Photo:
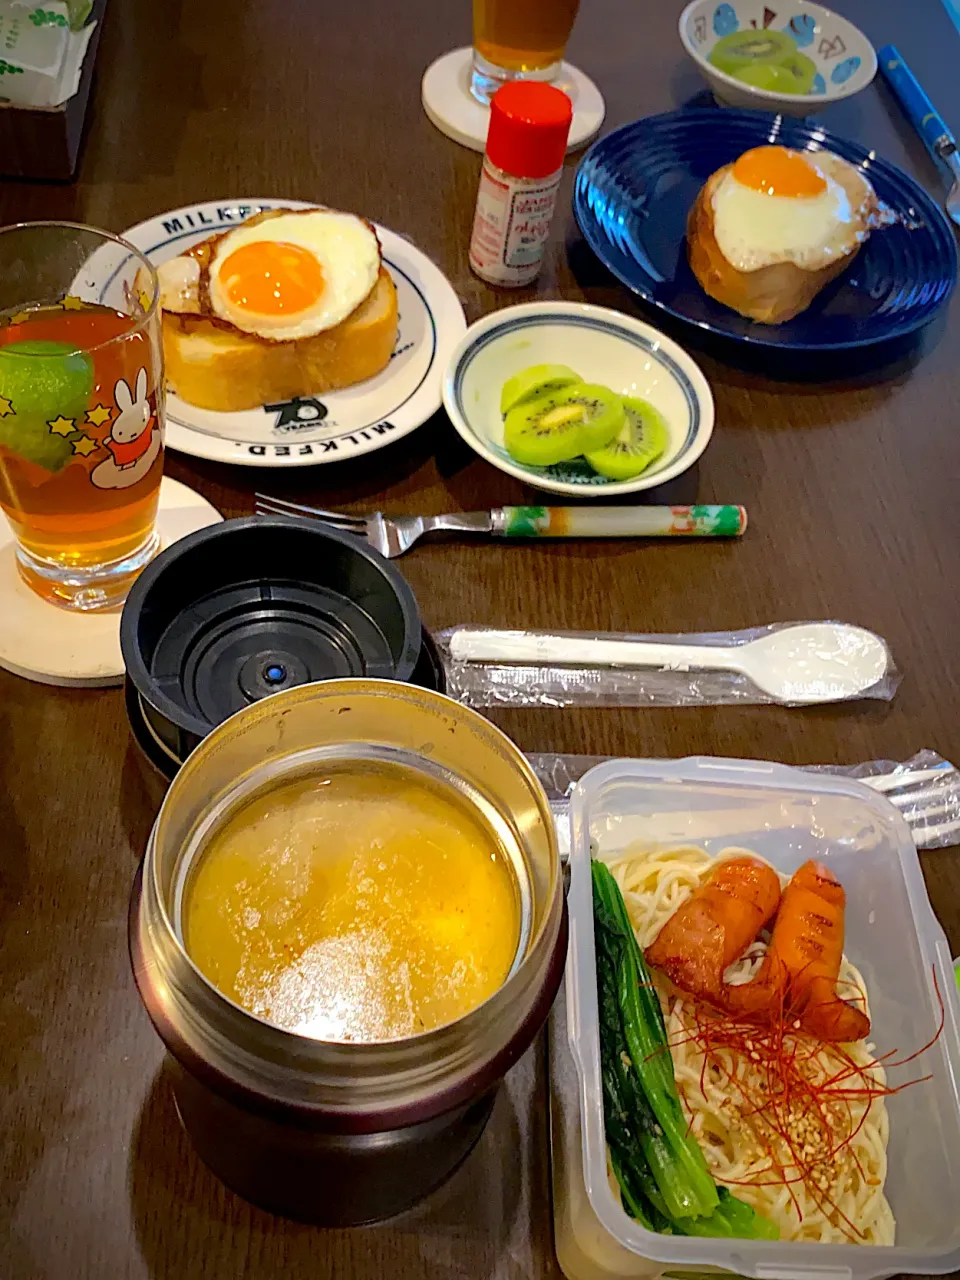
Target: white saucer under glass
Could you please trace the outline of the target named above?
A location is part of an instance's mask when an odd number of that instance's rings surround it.
[[[423,76],[421,94],[424,111],[435,126],[452,139],[477,151],[484,151],[489,118],[489,101],[500,86],[514,80],[538,80],[553,84],[571,97],[574,113],[567,152],[583,146],[597,134],[604,116],[604,102],[595,84],[579,70],[563,60],[563,52],[577,15],[578,0],[473,0],[473,46],[454,50],[435,61]]]
[[[14,533],[4,515],[0,513],[0,667],[33,681],[52,685],[97,687],[121,684],[124,671],[119,638],[121,608],[91,612],[73,610],[48,602],[26,585],[16,568]],[[222,520],[218,511],[197,492],[165,476],[161,481],[157,525],[161,549],[194,531]]]
[[[462,145],[479,152],[484,152],[490,112],[471,92],[474,71],[473,51],[469,46],[446,53],[428,68],[423,77],[421,88],[422,105],[427,116],[440,131]],[[604,119],[605,105],[597,86],[582,72],[567,62],[562,62],[558,79],[553,82],[571,97],[574,113],[567,148],[568,154],[583,147],[595,137]]]

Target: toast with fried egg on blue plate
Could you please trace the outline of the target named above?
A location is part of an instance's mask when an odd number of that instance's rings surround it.
[[[829,151],[799,152],[775,145],[752,149],[712,174],[701,190],[687,219],[687,249],[691,267],[705,293],[746,317],[767,324],[781,324],[807,309],[820,291],[850,265],[874,228],[883,224],[884,216],[872,186],[863,171]]]

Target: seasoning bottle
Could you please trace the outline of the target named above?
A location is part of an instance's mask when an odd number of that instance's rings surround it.
[[[572,103],[566,94],[547,83],[532,81],[513,81],[499,88],[493,97],[468,259],[474,272],[490,284],[517,288],[530,282],[539,274],[552,220],[572,116]]]

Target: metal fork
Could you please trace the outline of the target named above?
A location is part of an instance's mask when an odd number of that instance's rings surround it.
[[[359,516],[331,511],[258,493],[254,496],[256,513],[317,518],[340,530],[365,538],[381,555],[391,558],[404,554],[425,533],[439,531],[523,538],[689,537],[734,537],[742,534],[748,523],[745,509],[737,504],[683,506],[501,507],[487,511],[430,516],[385,516],[381,511]]]
[[[386,516],[380,511],[361,516],[331,511],[274,498],[258,493],[255,497],[255,509],[258,514],[296,515],[319,519],[344,532],[352,533],[365,538],[369,544],[387,558],[393,558],[405,554],[424,533],[436,531],[480,533],[494,533],[494,512],[482,512],[444,515],[433,517],[405,516]]]

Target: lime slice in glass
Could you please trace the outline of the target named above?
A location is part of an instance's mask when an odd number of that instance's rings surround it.
[[[93,386],[94,372],[92,356],[85,352],[78,352],[68,344],[38,340],[24,340],[0,346],[0,444],[12,452],[53,472],[61,470],[74,455],[68,424],[73,422],[75,430],[81,430]]]

